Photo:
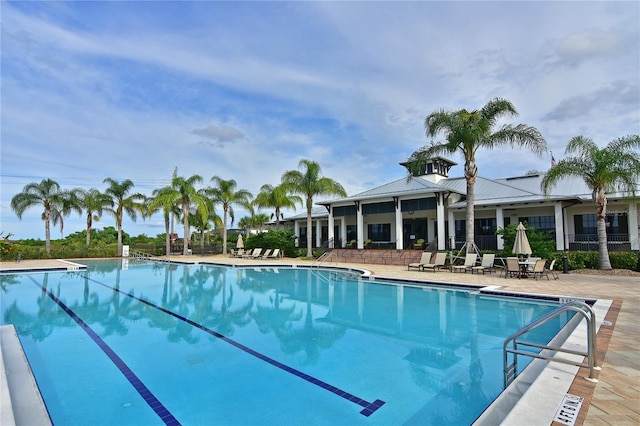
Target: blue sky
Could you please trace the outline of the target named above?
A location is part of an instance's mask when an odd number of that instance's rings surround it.
[[[588,136],[602,146],[618,137],[640,132],[640,2],[551,2],[167,2],[4,2],[0,3],[2,20],[1,59],[1,230],[20,238],[45,238],[39,208],[28,210],[20,222],[10,208],[10,199],[27,184],[51,177],[65,188],[104,189],[103,178],[132,179],[136,190],[149,195],[153,189],[168,185],[175,166],[181,176],[201,175],[207,184],[213,175],[236,180],[240,188],[256,193],[263,184],[278,184],[283,171],[294,169],[302,157],[320,162],[324,175],[339,181],[351,195],[406,175],[399,163],[427,142],[423,125],[425,116],[438,109],[478,109],[495,96],[507,98],[520,114],[509,122],[533,125],[541,131],[556,159],[561,160],[567,140],[576,135]],[[508,147],[477,153],[479,175],[490,178],[513,176],[549,168],[550,155],[538,157],[526,151]],[[133,236],[142,233],[153,236],[164,231],[160,216],[134,223],[125,217],[123,229]],[[84,219],[75,214],[65,219],[64,235],[84,229]],[[96,227],[115,226],[114,218],[105,214]],[[450,174],[462,176],[462,157],[450,158],[460,164]],[[237,209],[237,219],[247,214]],[[51,238],[61,237],[56,229]]]

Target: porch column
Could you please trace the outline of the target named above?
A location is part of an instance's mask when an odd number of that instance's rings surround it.
[[[322,220],[317,218],[315,226],[316,230],[316,236],[315,243],[316,247],[320,247],[322,243],[321,242],[322,233],[321,232],[322,224]]]
[[[362,206],[359,202],[356,206],[357,212],[356,210],[357,220],[357,249],[364,249],[364,231],[363,226],[364,226],[362,210]]]
[[[396,250],[403,250],[403,221],[401,208],[401,204],[398,198],[394,197],[395,205],[395,224],[396,246]]]
[[[333,207],[331,205],[329,209],[328,222],[328,244],[329,244],[328,248],[331,249],[335,247],[334,223],[333,211]]]
[[[347,236],[346,215],[341,218],[340,229],[340,234],[342,237],[342,248],[346,247],[347,242],[348,244],[347,237]]]
[[[451,242],[451,250],[455,250],[455,223],[454,214],[452,210],[448,210],[448,224],[449,238]]]
[[[629,239],[631,243],[631,250],[640,250],[639,233],[638,209],[636,203],[629,205],[628,215]]]
[[[564,251],[565,249],[564,215],[561,203],[556,203],[554,206],[554,210],[556,238],[556,251]]]
[[[436,193],[436,200],[437,206],[436,210],[437,230],[437,246],[438,250],[446,250],[445,227],[445,203],[444,194],[440,193]]]
[[[498,229],[500,228],[504,228],[504,217],[503,208],[501,207],[497,207],[496,210],[496,225]],[[501,235],[497,235],[497,250],[503,250],[504,248],[504,241],[502,236]]]

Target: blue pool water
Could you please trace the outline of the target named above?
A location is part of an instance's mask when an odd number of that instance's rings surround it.
[[[375,424],[458,425],[472,423],[502,391],[502,345],[505,338],[525,324],[559,306],[551,302],[481,295],[476,292],[394,282],[370,281],[353,273],[303,268],[260,269],[144,262],[87,261],[87,271],[30,273],[1,276],[1,323],[15,326],[53,422],[62,425],[133,425],[172,424],[196,425]],[[570,318],[561,317],[530,334],[526,339],[546,344]]]

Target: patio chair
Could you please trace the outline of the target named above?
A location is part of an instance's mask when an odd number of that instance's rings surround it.
[[[241,257],[245,254],[245,250],[241,248],[237,250],[233,250],[232,248],[232,256],[235,257]]]
[[[555,280],[559,279],[559,277],[557,273],[554,269],[555,263],[556,263],[556,259],[553,259],[550,264],[548,268],[545,268],[545,273],[548,279],[549,274],[551,274]]]
[[[280,250],[281,249],[277,248],[273,250],[273,252],[268,256],[264,258],[266,259],[279,259],[280,255]]]
[[[452,265],[451,272],[455,272],[459,270],[463,271],[466,273],[467,270],[471,270],[471,268],[475,265],[477,258],[477,254],[475,253],[467,253],[465,257],[465,261],[463,265]]]
[[[254,259],[259,258],[262,252],[262,248],[254,248],[252,252],[248,254],[245,254],[241,257],[244,258],[249,258]]]
[[[505,278],[510,277],[516,277],[521,278],[521,270],[519,262],[517,257],[507,257],[505,266],[504,270]]]
[[[269,259],[267,258],[271,255],[272,249],[267,249],[260,257],[263,259]]]
[[[535,264],[531,272],[529,272],[529,275],[533,276],[537,281],[538,277],[542,277],[545,273],[545,268],[546,260],[544,259],[538,259]],[[547,274],[547,278],[549,281],[549,278]]]
[[[438,252],[435,256],[435,260],[434,263],[427,263],[422,266],[422,270],[424,271],[429,269],[433,271],[434,272],[445,266],[447,253],[442,253]]]
[[[495,254],[491,253],[487,253],[482,256],[481,265],[472,267],[471,270],[472,273],[481,271],[484,275],[485,271],[492,272],[494,269]]]
[[[419,270],[422,269],[423,265],[430,263],[432,255],[432,253],[430,252],[423,252],[421,255],[419,262],[414,262],[410,263],[407,265],[408,269],[415,268]]]

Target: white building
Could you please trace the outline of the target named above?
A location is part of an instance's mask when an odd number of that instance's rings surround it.
[[[404,177],[352,196],[318,203],[313,212],[313,246],[345,247],[352,244],[357,248],[393,248],[401,250],[413,247],[417,240],[423,239],[439,250],[461,247],[465,243],[466,181],[464,177],[448,178],[449,169],[457,164],[439,156],[427,162],[424,175],[417,177]],[[503,240],[494,233],[499,228],[522,221],[542,231],[551,231],[554,236],[557,250],[597,250],[597,236],[595,210],[591,192],[581,179],[564,179],[554,186],[547,197],[543,195],[540,186],[544,173],[500,179],[489,179],[478,177],[475,186],[475,242],[481,250],[499,250],[503,248]],[[609,250],[640,250],[638,214],[640,199],[628,200],[621,194],[608,194],[607,229]],[[286,219],[289,225],[293,224],[299,247],[306,247],[306,212]]]

